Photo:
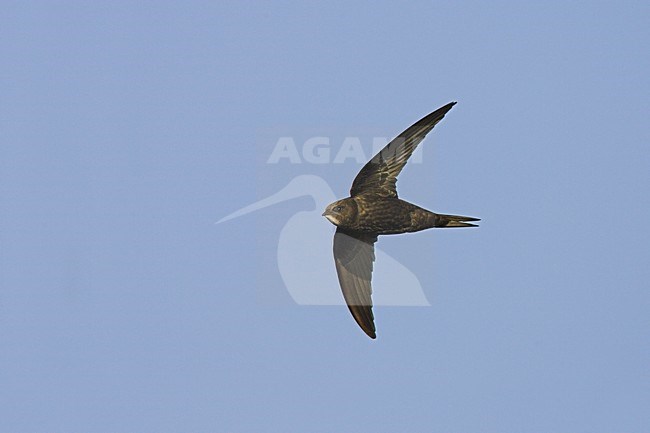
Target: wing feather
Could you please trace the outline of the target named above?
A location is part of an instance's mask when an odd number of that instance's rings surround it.
[[[374,339],[376,334],[372,309],[372,293],[371,282],[374,258],[374,244],[377,239],[377,235],[346,231],[339,229],[335,232],[333,249],[338,278],[346,303],[352,315],[357,323],[367,335]]]
[[[408,128],[390,142],[363,167],[354,180],[350,191],[351,197],[362,193],[373,193],[385,197],[397,197],[396,185],[397,177],[418,145],[424,138],[457,102],[451,102],[429,114]]]

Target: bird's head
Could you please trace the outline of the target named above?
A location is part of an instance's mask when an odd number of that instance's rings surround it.
[[[322,215],[327,218],[330,222],[339,227],[345,227],[350,225],[355,222],[357,214],[357,203],[351,198],[341,199],[328,205]]]

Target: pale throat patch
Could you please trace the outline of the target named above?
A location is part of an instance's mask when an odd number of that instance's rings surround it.
[[[325,216],[329,221],[335,225],[337,225],[339,224],[339,220],[338,219],[335,215],[329,214]]]

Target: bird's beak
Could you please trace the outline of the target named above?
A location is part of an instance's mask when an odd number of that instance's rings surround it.
[[[333,224],[338,226],[339,222],[339,218],[333,213],[328,209],[326,209],[322,214],[327,220]]]

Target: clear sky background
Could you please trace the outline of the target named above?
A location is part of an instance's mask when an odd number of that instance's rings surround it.
[[[2,1],[0,9],[0,423],[1,432],[481,432],[508,433],[647,432],[650,428],[650,265],[650,127],[649,3],[645,2],[344,2],[36,2]],[[288,295],[275,263],[280,231],[291,216],[316,207],[306,196],[218,225],[215,221],[282,188],[297,174],[322,176],[338,197],[344,197],[361,163],[265,165],[275,142],[270,131],[349,131],[366,127],[393,136],[433,109],[453,100],[459,102],[424,144],[423,163],[407,166],[399,181],[400,196],[432,210],[482,217],[479,230],[440,230],[380,239],[379,246],[418,275],[431,307],[376,307],[378,340],[367,339],[343,306],[298,306]],[[313,245],[314,251],[330,250],[330,241]]]

